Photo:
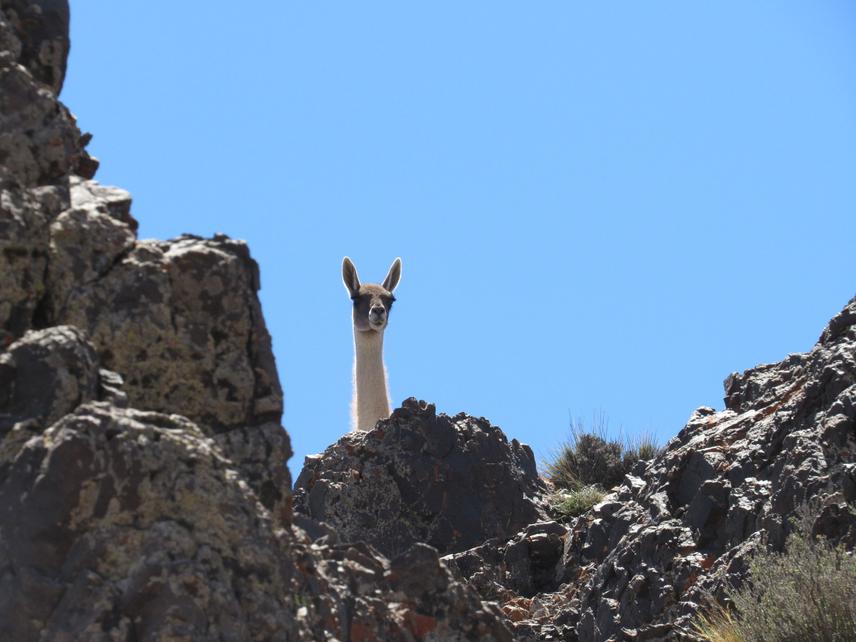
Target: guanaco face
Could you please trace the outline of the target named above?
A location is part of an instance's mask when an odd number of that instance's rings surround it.
[[[349,258],[345,257],[343,261],[343,281],[353,303],[353,323],[356,330],[362,332],[383,332],[388,323],[389,315],[395,298],[392,293],[400,280],[401,272],[401,258],[396,258],[382,284],[360,283],[355,266]]]

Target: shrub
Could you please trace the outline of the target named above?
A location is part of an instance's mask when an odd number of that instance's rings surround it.
[[[619,484],[627,473],[638,461],[653,458],[660,451],[652,434],[644,434],[631,443],[609,438],[605,420],[602,416],[596,416],[592,429],[586,430],[581,421],[571,421],[570,439],[561,446],[558,454],[549,462],[545,462],[545,471],[547,476],[557,489],[576,491],[586,486],[598,486],[602,489],[608,490]]]
[[[811,520],[803,517],[787,540],[785,553],[757,552],[750,561],[749,579],[740,590],[731,590],[726,593],[734,606],[734,613],[719,605],[697,619],[696,630],[711,642],[831,642],[856,640],[856,558],[842,547],[832,545],[822,538],[814,538],[811,534]]]
[[[647,461],[655,458],[661,452],[661,448],[657,442],[655,435],[649,432],[638,434],[633,440],[625,443],[625,452],[624,456],[625,462],[625,470],[628,470],[639,461]]]
[[[550,502],[553,509],[560,518],[570,518],[578,516],[588,511],[605,497],[605,492],[597,486],[593,485],[589,485],[573,491],[559,492],[552,497]]]

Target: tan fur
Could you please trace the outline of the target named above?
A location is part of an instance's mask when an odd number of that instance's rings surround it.
[[[352,402],[352,430],[370,431],[379,420],[389,417],[390,407],[386,372],[383,362],[383,335],[388,322],[390,309],[394,300],[392,293],[400,280],[401,270],[401,261],[398,257],[393,263],[382,285],[372,284],[360,284],[355,266],[347,256],[343,261],[343,281],[354,303],[353,312],[353,322],[355,353],[354,374],[354,390]]]

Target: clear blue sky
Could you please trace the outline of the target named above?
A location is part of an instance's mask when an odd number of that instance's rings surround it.
[[[804,2],[347,2],[194,3],[72,0],[72,52],[63,99],[95,138],[89,148],[103,161],[98,180],[131,190],[142,238],[223,232],[247,240],[263,274],[261,296],[286,397],[284,420],[296,453],[289,466],[297,473],[305,454],[320,451],[348,429],[352,360],[350,304],[340,278],[341,258],[352,256],[364,281],[381,280],[394,257],[403,257],[403,275],[385,346],[393,401],[417,395],[445,411],[484,415],[544,457],[567,435],[569,413],[587,418],[600,409],[628,433],[652,429],[665,441],[677,432],[697,405],[722,406],[722,382],[728,373],[809,349],[827,321],[856,291],[856,5],[848,0]]]

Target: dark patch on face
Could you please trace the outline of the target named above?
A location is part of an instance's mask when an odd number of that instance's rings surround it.
[[[352,298],[354,305],[353,319],[356,328],[364,331],[374,329],[369,321],[370,312],[372,308],[381,307],[385,310],[385,322],[381,328],[385,327],[395,297],[383,287],[375,284],[365,284],[360,287],[359,293]]]

